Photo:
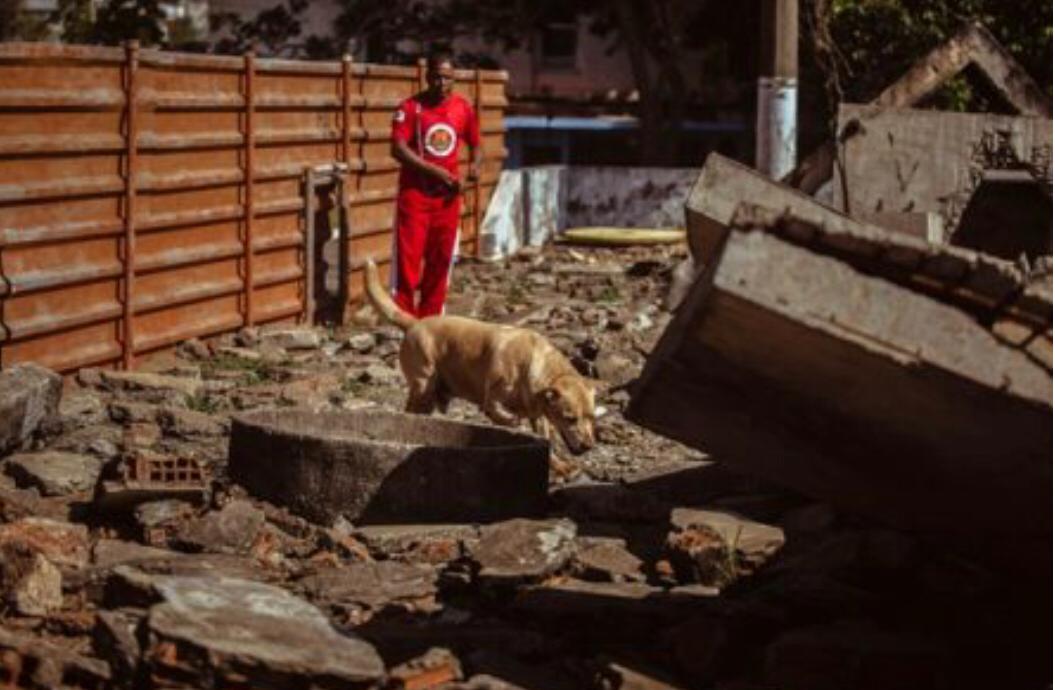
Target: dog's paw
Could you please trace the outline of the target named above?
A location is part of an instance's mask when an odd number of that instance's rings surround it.
[[[582,473],[582,469],[577,462],[562,458],[555,454],[551,454],[549,460],[549,464],[551,476],[560,481],[567,481],[574,478]]]

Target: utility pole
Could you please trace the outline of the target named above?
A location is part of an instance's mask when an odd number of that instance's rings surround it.
[[[798,52],[799,25],[798,20],[798,0],[761,0],[761,56],[757,95],[756,146],[756,169],[774,179],[781,178],[793,169],[796,163]]]

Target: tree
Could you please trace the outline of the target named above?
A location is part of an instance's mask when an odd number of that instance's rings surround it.
[[[212,46],[216,53],[239,54],[253,48],[265,55],[297,57],[302,47],[296,42],[302,32],[301,18],[309,4],[308,0],[288,0],[261,11],[252,19],[243,19],[236,13],[217,14],[210,17],[214,30],[227,29],[229,35]],[[324,44],[323,48],[314,52],[323,54],[312,57],[331,57],[334,50]]]
[[[1052,88],[1052,0],[1021,0],[1017,2],[1002,0],[811,0],[804,8],[806,49],[814,53],[815,61],[803,60],[804,98],[828,115],[817,120],[830,122],[839,100],[867,102],[910,67],[913,62],[954,35],[968,21],[979,22],[992,32],[1050,96]],[[948,84],[930,100],[930,105],[953,110],[985,110],[996,107],[985,90],[962,76]],[[824,96],[817,93],[822,84],[828,85]],[[831,135],[827,133],[814,132],[814,137]]]

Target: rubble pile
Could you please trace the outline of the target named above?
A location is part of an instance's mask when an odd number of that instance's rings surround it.
[[[83,369],[59,391],[59,378],[36,367],[12,368],[0,377],[4,449],[0,495],[0,685],[18,688],[288,687],[489,689],[971,687],[1042,680],[1046,671],[1046,608],[1035,604],[1031,590],[934,543],[892,530],[712,463],[702,454],[624,420],[631,385],[671,317],[660,306],[685,248],[548,248],[497,264],[460,263],[455,273],[450,311],[540,330],[584,372],[604,382],[597,449],[575,460],[572,476],[552,476],[542,516],[442,524],[366,523],[339,512],[314,521],[250,492],[227,471],[233,417],[258,410],[270,415],[400,410],[405,390],[395,362],[400,335],[364,310],[343,329],[263,327],[208,343],[191,341],[129,373]],[[475,408],[455,401],[448,417],[475,423],[485,421]],[[289,449],[257,445],[259,463],[288,460]]]

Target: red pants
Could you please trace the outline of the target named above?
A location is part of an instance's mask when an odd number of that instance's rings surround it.
[[[461,202],[461,195],[431,196],[410,187],[400,191],[397,202],[397,224],[395,236],[393,263],[394,269],[393,296],[397,304],[406,312],[421,317],[442,313],[448,288],[448,280],[459,229]],[[415,307],[415,293],[420,290],[420,300]]]

